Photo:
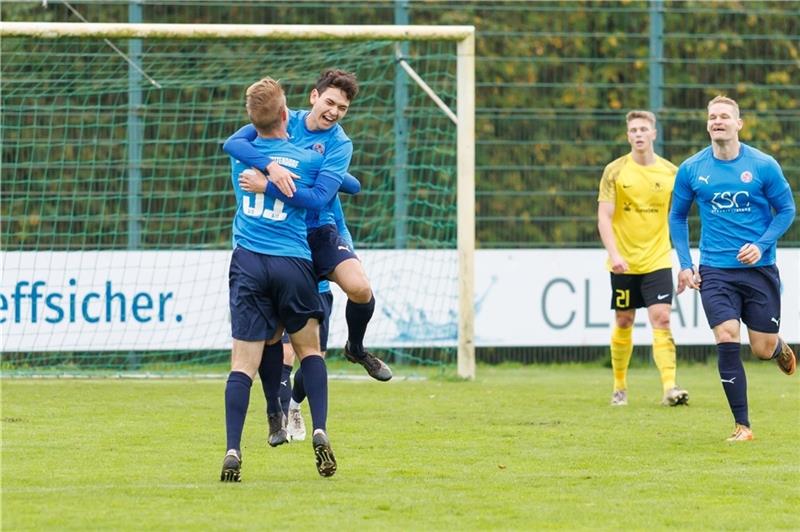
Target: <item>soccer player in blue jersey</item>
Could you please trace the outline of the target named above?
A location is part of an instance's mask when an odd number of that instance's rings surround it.
[[[344,352],[349,361],[361,364],[373,378],[382,381],[389,381],[393,374],[387,365],[364,348],[363,342],[368,324],[374,312],[375,300],[368,278],[352,247],[338,233],[333,214],[333,198],[323,202],[323,194],[314,195],[295,189],[293,174],[276,161],[255,150],[251,144],[256,135],[252,125],[246,125],[226,141],[223,150],[259,171],[263,169],[269,176],[269,184],[266,193],[275,196],[286,203],[307,208],[308,241],[311,247],[316,274],[321,278],[327,278],[338,284],[347,295],[346,315],[348,338]],[[318,79],[310,95],[311,110],[305,111],[291,111],[288,128],[291,142],[297,146],[323,153],[324,161],[320,174],[341,181],[347,173],[352,153],[352,143],[338,122],[346,115],[351,102],[359,90],[354,74],[338,70],[328,70]]]
[[[295,386],[290,383],[295,357],[288,335],[284,334],[282,339],[283,347],[283,364],[278,390],[274,389],[275,383],[274,377],[275,368],[270,359],[264,356],[259,371],[267,404],[267,416],[269,428],[268,444],[274,447],[292,441],[304,441],[306,434],[305,423],[301,413],[301,404],[306,397],[303,383],[301,367],[295,374]],[[324,312],[324,318],[320,325],[320,344],[322,356],[326,355],[333,301],[329,280],[323,280],[317,285]],[[339,233],[346,242],[352,246],[352,237],[346,224],[339,199],[334,202],[334,216]],[[276,402],[278,397],[284,418],[282,423],[276,423],[275,412],[277,411]],[[350,191],[356,194],[357,186]]]
[[[719,374],[736,425],[728,442],[753,440],[748,413],[746,374],[740,357],[740,320],[747,326],[751,349],[759,359],[775,359],[780,370],[789,376],[796,371],[796,357],[792,350],[778,335],[781,317],[780,280],[776,262],[776,242],[791,225],[796,211],[792,192],[779,164],[770,156],[739,141],[739,132],[743,126],[737,102],[728,97],[717,96],[708,103],[707,128],[712,144],[682,163],[677,172],[669,218],[670,231],[680,264],[677,293],[681,293],[685,288],[699,289],[704,310],[717,344]],[[693,202],[697,203],[702,229],[699,246],[700,252],[699,268],[693,265],[689,246],[688,213]]]
[[[326,432],[327,404],[327,372],[319,343],[319,321],[324,318],[306,234],[305,211],[258,193],[245,192],[239,185],[238,177],[248,166],[233,159],[232,178],[237,204],[233,225],[234,248],[229,273],[229,299],[233,340],[231,368],[225,391],[227,450],[221,473],[221,481],[239,481],[241,472],[241,436],[248,407],[251,385],[267,346],[267,357],[281,363],[283,350],[279,341],[285,328],[301,361],[314,427],[312,441],[319,475],[330,476],[336,472],[336,464]],[[323,161],[318,153],[296,147],[288,142],[286,128],[288,117],[283,89],[271,78],[265,78],[246,89],[247,114],[259,133],[253,144],[260,151],[294,170],[299,178],[298,185],[306,188],[326,183],[328,178],[318,175]]]

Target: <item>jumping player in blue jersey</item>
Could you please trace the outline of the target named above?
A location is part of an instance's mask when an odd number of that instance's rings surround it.
[[[333,198],[329,199],[327,193],[312,194],[301,189],[297,191],[294,180],[297,176],[278,161],[259,152],[251,144],[256,134],[252,125],[246,125],[225,142],[223,149],[232,156],[248,164],[258,171],[257,178],[241,186],[252,186],[254,191],[262,190],[286,203],[307,209],[308,241],[312,251],[315,270],[319,278],[327,278],[339,285],[347,295],[346,316],[348,327],[348,339],[343,353],[349,361],[361,364],[373,378],[382,381],[389,381],[393,374],[387,365],[364,348],[363,342],[368,324],[374,312],[375,301],[369,280],[351,245],[345,242],[337,230],[333,214]],[[353,74],[339,70],[328,70],[318,79],[310,95],[311,110],[305,111],[290,111],[288,130],[292,144],[324,154],[324,162],[319,175],[341,182],[347,173],[352,153],[352,143],[338,123],[346,114],[351,102],[358,92],[357,82]],[[269,184],[260,170],[268,174]]]
[[[718,370],[729,405],[735,420],[735,429],[727,441],[748,441],[753,439],[748,413],[746,374],[740,357],[740,320],[747,326],[751,349],[759,359],[775,359],[780,370],[789,376],[796,371],[795,353],[778,335],[781,317],[780,280],[776,260],[776,242],[791,225],[796,211],[792,192],[779,164],[772,157],[739,141],[739,132],[743,126],[737,101],[718,95],[708,103],[707,129],[712,144],[683,162],[677,172],[669,218],[670,233],[680,264],[677,292],[681,293],[686,288],[699,289],[705,314],[714,334],[718,352]],[[693,264],[690,254],[687,216],[693,202],[697,203],[701,224],[699,269]]]
[[[306,234],[305,211],[264,195],[245,191],[239,185],[239,175],[248,167],[239,161],[232,160],[232,178],[237,204],[233,225],[234,248],[229,273],[229,299],[233,340],[231,368],[225,391],[227,450],[221,473],[221,481],[240,481],[242,457],[241,438],[253,379],[264,356],[276,363],[273,379],[279,379],[283,348],[279,342],[284,329],[289,333],[295,351],[301,360],[314,428],[312,440],[319,475],[333,476],[337,466],[326,432],[327,406],[327,372],[319,343],[319,322],[324,318]],[[318,175],[323,161],[321,154],[293,146],[287,139],[288,112],[283,91],[276,81],[265,78],[247,88],[246,105],[248,115],[259,133],[253,147],[292,169],[299,178],[298,185],[305,189],[326,183],[326,178]],[[278,390],[279,381],[267,387]]]

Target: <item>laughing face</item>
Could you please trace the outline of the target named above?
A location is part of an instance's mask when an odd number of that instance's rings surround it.
[[[728,103],[719,102],[711,105],[708,109],[707,128],[712,142],[724,143],[738,139],[738,133],[742,128],[742,120],[740,119],[736,108]]]
[[[330,87],[320,93],[315,89],[312,90],[310,96],[311,109],[307,119],[307,125],[310,130],[328,130],[346,115],[350,103],[345,93],[340,89],[334,87]]]

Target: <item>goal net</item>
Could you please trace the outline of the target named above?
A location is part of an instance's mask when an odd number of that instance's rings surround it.
[[[365,343],[393,363],[459,363],[459,373],[471,377],[475,367],[472,346],[473,153],[474,101],[471,28],[372,27],[368,28],[0,23],[2,94],[2,280],[0,284],[0,341],[5,372],[80,372],[91,370],[170,372],[228,361],[230,342],[227,278],[235,200],[231,186],[230,161],[220,148],[223,141],[248,120],[244,108],[244,89],[266,74],[282,81],[290,108],[306,108],[312,85],[323,69],[340,68],[357,73],[361,89],[342,125],[355,145],[351,171],[363,184],[358,196],[341,195],[347,222],[375,293],[376,309]],[[334,355],[346,342],[345,296],[335,287],[329,346]]]

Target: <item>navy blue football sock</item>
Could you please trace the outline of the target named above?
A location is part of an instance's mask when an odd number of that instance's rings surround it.
[[[373,295],[368,303],[356,303],[348,299],[346,306],[346,320],[348,328],[348,340],[350,347],[350,352],[357,356],[361,356],[363,352],[363,342],[367,326],[374,312],[375,304],[375,300]]]
[[[283,361],[283,348],[281,342],[271,345],[265,345],[262,356],[262,359],[258,370],[262,385],[267,407],[267,414],[279,414],[282,410],[280,396],[280,390]]]
[[[745,372],[740,355],[740,344],[727,342],[717,344],[718,356],[718,368],[723,388],[736,423],[749,427],[747,393],[747,382]]]
[[[306,398],[306,393],[303,379],[302,365],[295,371],[294,380],[294,385],[292,391],[292,399],[298,404],[303,402]]]
[[[301,367],[303,374],[303,379],[306,392],[311,413],[314,430],[320,429],[325,430],[326,426],[328,401],[327,378],[327,371],[324,359],[318,355],[311,355],[304,358],[301,362]]]
[[[227,443],[227,449],[241,449],[241,438],[244,424],[249,402],[252,379],[244,373],[236,371],[231,371],[226,384],[225,395],[225,412]]]
[[[289,403],[292,396],[291,374],[293,367],[289,365],[283,364],[282,373],[280,381],[280,396],[281,406],[284,414],[288,416]]]

